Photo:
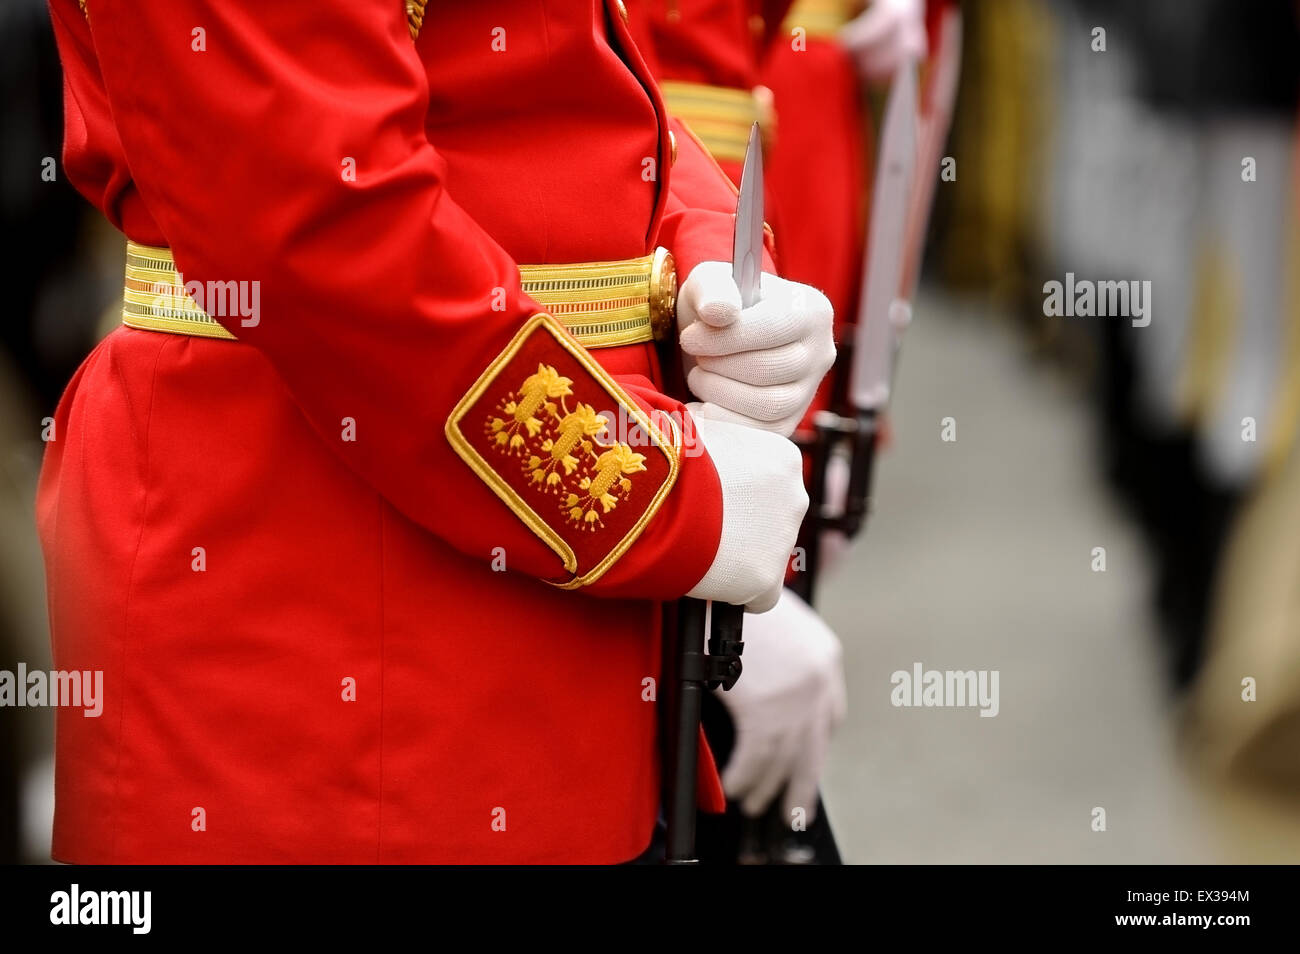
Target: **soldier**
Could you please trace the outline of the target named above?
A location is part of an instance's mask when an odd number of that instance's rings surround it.
[[[56,668],[104,671],[103,718],[58,717],[54,857],[69,862],[614,862],[634,858],[648,845],[659,807],[655,709],[662,603],[684,594],[767,609],[774,605],[806,501],[789,433],[833,359],[829,307],[822,296],[765,274],[772,295],[741,312],[735,287],[696,278],[730,255],[734,193],[691,139],[671,136],[660,94],[633,44],[619,0],[546,9],[512,0],[448,6],[386,0],[311,5],[131,0],[51,0],[67,88],[65,165],[71,181],[129,237],[123,324],[88,357],[61,400],[38,492],[38,521],[46,556]],[[665,373],[678,361],[671,330],[675,266],[695,348],[713,352],[710,403],[686,405],[665,394]],[[773,387],[763,368],[794,355],[785,384]]]

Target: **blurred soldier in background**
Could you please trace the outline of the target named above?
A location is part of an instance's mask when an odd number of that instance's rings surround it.
[[[1035,337],[1091,338],[1096,347],[1103,458],[1107,474],[1147,536],[1155,566],[1154,601],[1170,678],[1182,701],[1188,753],[1230,797],[1234,841],[1250,860],[1290,860],[1300,845],[1300,668],[1300,561],[1291,542],[1300,510],[1296,447],[1300,432],[1300,318],[1296,117],[1300,99],[1300,31],[1296,5],[1286,0],[1241,4],[1223,0],[1059,0],[1047,11],[1016,1],[980,6],[969,36],[974,80],[964,86],[956,149],[988,166],[1000,155],[1017,173],[950,193],[944,262],[955,278],[995,281],[1004,295],[1019,302]],[[1149,279],[1153,292],[1149,325],[1110,320],[1045,327],[1037,285],[1068,270],[1079,279]],[[1015,212],[1025,193],[1007,191],[1013,182],[1033,184],[1046,176],[1046,204]],[[1044,76],[1043,50],[1055,66],[1055,84],[1025,96],[1008,95]],[[1032,254],[1040,228],[1049,236],[1047,257]],[[1046,162],[1042,130],[1051,130],[1051,167]],[[974,227],[986,235],[983,245],[968,241]]]
[[[1122,123],[1126,135],[1114,137],[1113,160],[1106,168],[1112,202],[1093,207],[1110,211],[1092,241],[1094,269],[1149,277],[1157,293],[1150,327],[1112,330],[1118,365],[1125,350],[1131,355],[1135,385],[1122,410],[1115,471],[1156,547],[1161,572],[1157,594],[1177,687],[1191,683],[1203,658],[1207,619],[1224,544],[1241,503],[1267,469],[1274,472],[1296,439],[1295,291],[1290,285],[1295,215],[1293,145],[1299,53],[1294,4],[1280,0],[1242,6],[1214,0],[1179,3],[1157,0],[1116,11],[1113,52],[1112,83],[1120,76],[1110,119]],[[1115,223],[1128,220],[1134,227],[1117,230]]]
[[[1187,688],[1199,668],[1220,556],[1240,503],[1287,455],[1296,437],[1298,409],[1294,289],[1294,147],[1298,56],[1295,5],[1285,0],[1242,5],[1223,0],[1059,0],[1049,6],[1011,0],[977,6],[967,25],[971,82],[963,84],[953,149],[979,171],[974,181],[945,193],[943,262],[950,281],[989,289],[1016,307],[1036,345],[1054,348],[1082,370],[1078,341],[1085,340],[1095,354],[1105,470],[1146,532],[1156,560],[1155,598],[1173,686]],[[1139,328],[1125,320],[1044,321],[1042,284],[1070,272],[1079,280],[1150,280],[1153,291],[1150,321]]]
[[[1213,781],[1243,861],[1294,861],[1300,851],[1300,556],[1296,546],[1300,507],[1300,173],[1296,120],[1300,102],[1300,9],[1286,0],[1262,0],[1249,6],[1214,0],[1178,5],[1165,0],[1143,6],[1138,24],[1144,44],[1139,69],[1141,91],[1154,108],[1194,124],[1199,174],[1193,192],[1199,199],[1190,285],[1194,299],[1172,387],[1154,388],[1157,421],[1175,421],[1191,445],[1183,474],[1167,474],[1167,487],[1181,478],[1198,490],[1175,517],[1194,530],[1173,535],[1162,560],[1176,572],[1201,571],[1190,580],[1168,580],[1169,592],[1191,594],[1191,609],[1172,603],[1180,680],[1191,680],[1186,722],[1188,750]],[[1137,351],[1143,383],[1156,383],[1145,347]]]

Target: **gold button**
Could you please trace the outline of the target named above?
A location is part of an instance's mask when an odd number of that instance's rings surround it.
[[[657,247],[653,255],[649,283],[649,309],[652,333],[655,340],[663,340],[671,330],[675,313],[677,282],[674,259],[671,253],[664,247]]]
[[[750,15],[748,22],[751,33],[756,37],[762,37],[766,30],[766,25],[764,17],[758,14]]]
[[[677,140],[673,131],[669,130],[670,143],[671,149],[671,164],[675,165],[678,153]]]
[[[629,20],[629,15],[627,9],[623,0],[616,0],[616,5],[619,14],[626,26]]]

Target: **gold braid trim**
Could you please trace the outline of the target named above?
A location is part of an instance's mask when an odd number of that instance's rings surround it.
[[[405,8],[412,40],[418,37],[423,22],[425,9],[428,0],[404,0]]]

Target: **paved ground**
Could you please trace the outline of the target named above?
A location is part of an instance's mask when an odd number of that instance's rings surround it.
[[[1139,540],[1107,495],[1092,459],[1091,422],[1085,400],[1051,370],[1031,364],[1011,328],[945,300],[924,299],[908,335],[894,408],[896,441],[878,467],[876,513],[860,543],[824,588],[821,606],[845,643],[850,691],[850,716],[835,745],[826,785],[827,801],[847,859],[854,862],[1186,862],[1215,860],[1217,838],[1202,800],[1175,761],[1169,712],[1157,669],[1151,620],[1145,602],[1147,570]],[[974,709],[894,708],[890,675],[918,663],[937,670],[999,670],[1000,713],[983,719]],[[955,418],[957,441],[940,440],[941,418]],[[1092,572],[1092,548],[1106,547],[1106,572]],[[1095,807],[1106,809],[1106,832],[1091,830]]]

